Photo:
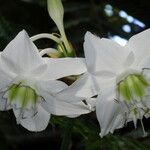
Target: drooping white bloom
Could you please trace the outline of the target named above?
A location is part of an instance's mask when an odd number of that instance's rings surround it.
[[[15,115],[18,123],[27,129],[31,131],[40,131],[45,129],[48,124],[50,118],[50,114],[61,115],[65,115],[70,116],[75,115],[77,116],[81,114],[88,113],[89,109],[82,103],[77,103],[73,104],[62,101],[60,101],[54,97],[54,95],[67,87],[67,85],[61,81],[55,80],[63,77],[71,75],[76,75],[84,73],[86,70],[83,59],[77,58],[62,58],[58,59],[46,58],[42,58],[36,47],[29,38],[26,32],[22,31],[17,35],[15,39],[10,42],[3,52],[0,53],[0,110],[4,110],[13,109]]]
[[[126,122],[133,120],[136,127],[136,119],[142,119],[143,115],[149,116],[150,102],[148,93],[150,77],[149,71],[150,67],[150,53],[149,44],[150,30],[147,30],[134,36],[130,39],[126,46],[123,47],[111,40],[103,38],[102,39],[88,32],[86,33],[85,38],[84,46],[85,56],[87,67],[87,72],[77,81],[69,88],[60,92],[59,97],[63,96],[68,99],[70,93],[78,97],[79,102],[83,98],[91,97],[97,94],[96,112],[98,120],[100,124],[101,128],[101,137],[109,133],[109,132],[113,133],[114,130],[123,127]]]

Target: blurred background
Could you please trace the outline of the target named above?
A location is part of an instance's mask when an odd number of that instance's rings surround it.
[[[38,133],[33,133],[29,132],[22,127],[16,124],[16,120],[11,111],[6,112],[0,112],[0,150],[32,150],[30,149],[43,150],[101,150],[150,150],[150,136],[142,137],[143,134],[140,123],[138,123],[138,128],[135,130],[132,122],[122,129],[115,131],[115,135],[109,135],[100,140],[99,134],[99,125],[96,119],[94,112],[86,116],[81,116],[75,119],[71,119],[63,117],[59,117],[53,116],[49,125],[45,131]],[[150,1],[146,0],[93,0],[62,0],[65,11],[64,23],[67,36],[76,50],[77,56],[84,56],[83,49],[83,45],[84,35],[87,30],[101,37],[108,37],[122,45],[125,45],[128,39],[133,35],[150,27]],[[2,51],[9,42],[15,37],[17,33],[23,29],[27,31],[30,36],[41,33],[57,33],[58,31],[54,23],[50,18],[47,11],[46,0],[0,0],[0,50]],[[34,43],[40,48],[45,48],[55,46],[53,42],[43,39]],[[144,119],[144,125],[147,132],[149,133],[150,129],[150,119]]]

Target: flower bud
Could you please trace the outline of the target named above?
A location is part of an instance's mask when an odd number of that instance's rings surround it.
[[[48,11],[50,16],[57,26],[60,31],[63,29],[63,22],[64,10],[61,0],[49,0],[47,1]]]
[[[47,3],[48,7],[48,11],[50,16],[57,26],[61,35],[61,38],[65,46],[66,50],[69,54],[70,56],[70,53],[73,57],[75,56],[74,51],[70,43],[69,43],[65,33],[63,22],[64,10],[61,0],[48,0]]]

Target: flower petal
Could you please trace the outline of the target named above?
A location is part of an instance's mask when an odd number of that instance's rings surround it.
[[[88,105],[86,105],[82,102],[78,102],[74,104],[74,103],[72,104],[70,100],[70,102],[66,102],[64,98],[62,99],[65,101],[61,101],[63,100],[57,98],[57,93],[64,89],[68,87],[66,84],[61,81],[52,81],[50,80],[46,82],[44,81],[39,81],[36,86],[37,86],[38,90],[38,93],[42,98],[41,104],[44,109],[50,113],[57,115],[67,115],[65,116],[74,115],[79,115],[87,113],[88,113],[92,110],[90,110]]]
[[[147,57],[146,57],[142,60],[141,60],[140,64],[139,64],[137,69],[141,71],[142,69],[150,70],[150,56],[149,56]],[[145,71],[146,70],[144,70],[144,71]],[[147,75],[148,75],[148,74],[147,73]]]
[[[4,68],[6,67],[0,64],[0,91],[6,88],[13,80],[16,76],[17,75],[13,73],[6,69],[5,71]]]
[[[142,70],[142,74],[145,80],[150,84],[150,68],[143,68],[143,70]],[[146,63],[148,63],[148,62],[145,62],[145,65],[146,65]],[[148,60],[147,61],[149,61],[150,59]],[[145,61],[146,61],[146,60]]]
[[[85,100],[84,103],[86,103],[86,107],[88,107],[90,111],[88,112],[95,111],[96,103],[96,98],[89,98]],[[77,114],[73,115],[70,115],[66,117],[74,118],[80,116]],[[77,102],[77,104],[82,104],[83,106],[82,102]]]
[[[0,90],[2,90],[6,88],[13,80],[17,75],[15,73],[11,72],[12,71],[8,69],[6,64],[4,64],[1,58],[2,51],[0,54]]]
[[[37,90],[37,93],[42,96],[43,94],[43,92],[47,92],[51,94],[52,95],[54,95],[64,89],[68,87],[68,85],[61,81],[56,80],[52,80],[44,81],[41,80],[37,82],[36,85],[36,89],[34,90]]]
[[[124,109],[121,104],[121,102],[116,100],[115,89],[113,87],[109,87],[102,90],[101,95],[98,96],[97,100],[96,109],[96,113],[98,120],[100,124],[101,130],[100,136],[103,137],[103,136],[108,134],[109,132],[113,133],[114,130],[119,128],[123,127],[124,123],[125,123],[125,119],[123,113],[124,113]]]
[[[56,96],[58,98],[64,101],[64,100],[68,102],[75,102],[83,100],[89,98],[98,94],[99,89],[97,89],[97,87],[94,83],[92,77],[87,73],[86,73],[83,75],[70,86],[67,88],[59,92]]]
[[[43,74],[41,78],[48,79],[57,79],[72,75],[78,75],[84,73],[86,70],[85,59],[83,58],[45,58],[45,60],[48,66],[47,71],[43,73]]]
[[[123,66],[125,70],[126,67],[127,68],[133,64],[135,59],[134,53],[131,51],[128,55],[125,61]]]
[[[45,70],[46,67],[45,62],[40,55],[37,48],[36,47],[33,43],[29,38],[26,32],[23,29],[15,38],[15,39],[10,42],[4,50],[1,55],[1,58],[6,67],[5,69],[9,70],[17,74],[21,74],[25,73],[25,74],[29,73],[33,73],[35,74],[40,73]],[[36,70],[39,70],[40,67],[40,72]]]
[[[20,117],[20,124],[25,128],[30,131],[35,131],[35,132],[44,130],[48,125],[50,117],[50,114],[46,111],[39,105],[37,107],[37,113],[33,116],[32,117],[30,116],[26,118],[22,118],[22,120]],[[17,119],[19,117],[20,113],[20,109],[13,109],[14,113]]]
[[[91,110],[88,105],[86,105],[82,102],[72,103],[74,104],[70,103],[64,102],[55,98],[55,97],[51,95],[46,92],[44,93],[43,94],[44,100],[46,100],[41,103],[41,104],[44,109],[48,112],[55,115],[64,116],[78,116],[82,114],[86,114],[90,112],[91,112]]]
[[[149,44],[150,30],[149,28],[148,30],[146,30],[136,35],[131,37],[129,40],[129,41],[125,47],[127,49],[128,49],[132,50],[135,56],[135,64],[136,66],[142,62],[145,58],[146,57],[150,56]]]
[[[111,72],[115,72],[123,68],[122,67],[130,52],[128,51],[130,50],[125,50],[124,47],[123,47],[111,40],[103,38],[101,40],[100,38],[93,35],[89,32],[87,32],[85,36],[84,48],[86,60],[89,72],[94,72],[106,70]]]
[[[87,106],[88,104],[90,108],[92,111],[95,111],[96,106],[97,98],[90,98],[86,99]]]

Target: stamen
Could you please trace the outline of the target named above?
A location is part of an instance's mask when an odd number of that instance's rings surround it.
[[[33,36],[30,38],[33,42],[42,38],[47,38],[52,40],[56,42],[56,43],[60,43],[62,41],[60,39],[53,34],[43,33],[42,34],[38,34],[34,36]]]
[[[59,55],[58,51],[56,49],[52,48],[45,48],[47,49],[42,49],[44,50],[40,51],[40,55],[42,56],[46,54],[47,54],[51,53],[49,54]]]
[[[61,35],[57,33],[52,33],[52,35],[57,36],[55,37],[61,38]]]
[[[143,132],[143,137],[145,137],[149,134],[145,131],[145,129],[141,118],[140,120]]]

